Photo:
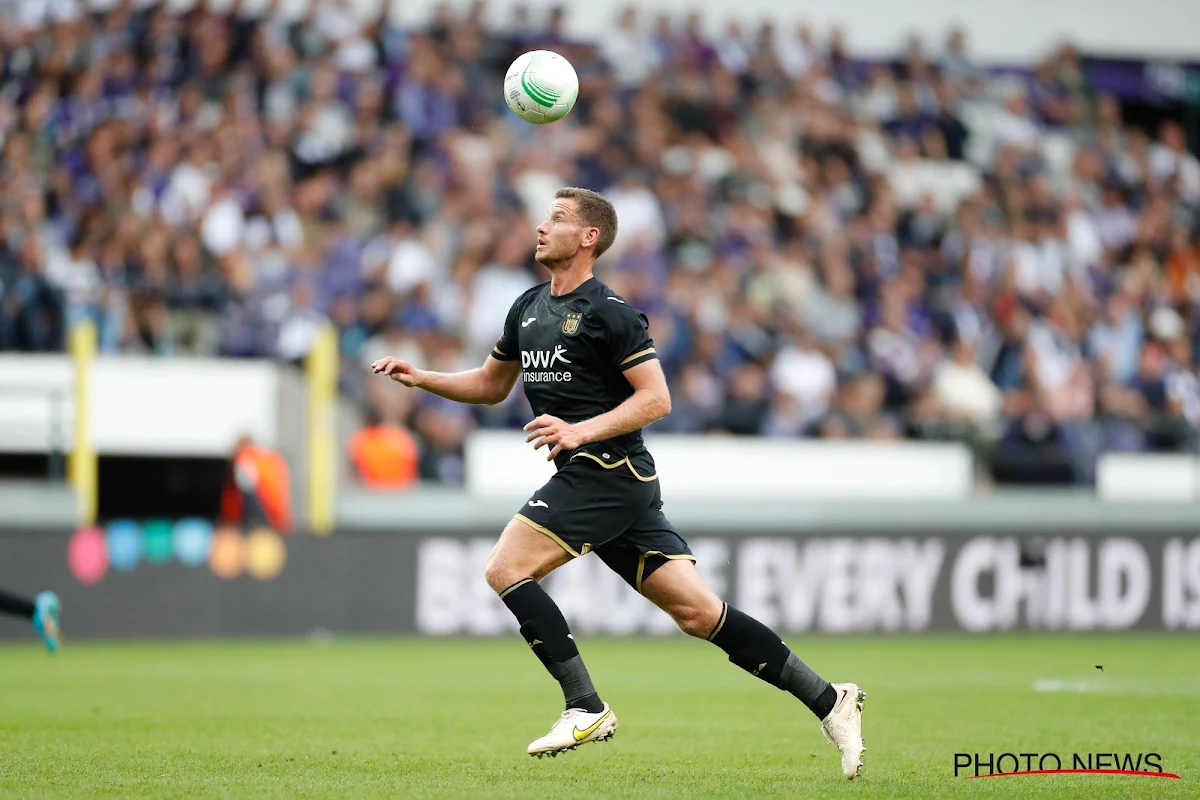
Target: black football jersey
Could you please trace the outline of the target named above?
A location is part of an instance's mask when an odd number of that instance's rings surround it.
[[[511,306],[502,335],[490,355],[501,361],[521,361],[523,386],[535,415],[549,414],[574,424],[610,411],[634,393],[623,372],[656,356],[646,317],[593,276],[567,295],[552,297],[549,281],[524,292]],[[591,443],[579,449],[611,462],[645,452],[640,430],[604,441]],[[559,455],[558,466],[562,466],[571,454]]]

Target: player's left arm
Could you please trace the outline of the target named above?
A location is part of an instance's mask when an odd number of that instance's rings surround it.
[[[550,415],[541,415],[525,426],[528,442],[535,442],[535,450],[545,446],[551,448],[547,460],[553,460],[559,453],[576,449],[591,442],[600,441],[636,431],[670,413],[671,405],[669,390],[648,329],[648,321],[644,315],[618,298],[607,298],[611,301],[599,311],[605,324],[605,346],[612,366],[621,373],[633,389],[633,394],[615,408],[593,418],[572,425]]]
[[[623,374],[634,390],[633,394],[612,410],[578,423],[571,424],[550,415],[540,415],[525,426],[528,442],[536,441],[534,448],[551,447],[546,460],[553,460],[560,452],[574,450],[591,442],[605,440],[639,430],[670,413],[671,407],[670,393],[658,359],[649,359],[627,369]]]

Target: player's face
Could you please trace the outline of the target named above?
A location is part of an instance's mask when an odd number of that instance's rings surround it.
[[[578,252],[585,236],[590,229],[582,225],[577,212],[575,201],[570,198],[562,198],[554,201],[550,206],[547,217],[537,228],[537,246],[534,258],[540,263],[550,268],[570,262]]]

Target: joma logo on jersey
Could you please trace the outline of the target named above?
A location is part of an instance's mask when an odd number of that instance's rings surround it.
[[[547,350],[522,351],[521,356],[523,372],[523,380],[528,383],[535,382],[549,382],[568,381],[572,380],[572,374],[569,370],[561,371],[553,371],[556,364],[571,365],[571,361],[565,357],[566,346],[556,345],[553,351]]]

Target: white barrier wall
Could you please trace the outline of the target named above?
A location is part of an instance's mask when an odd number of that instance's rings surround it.
[[[89,412],[92,444],[100,454],[216,456],[228,455],[239,434],[248,434],[261,443],[277,447],[279,438],[280,368],[272,362],[195,359],[164,360],[138,357],[102,356],[94,361]],[[0,355],[0,452],[45,452],[56,434],[65,450],[73,446],[75,407],[73,366],[68,356]],[[62,406],[53,405],[57,396]]]
[[[661,435],[646,439],[663,480],[664,494],[673,501],[689,499],[811,499],[947,500],[968,498],[973,486],[973,463],[969,448],[959,444],[840,442]],[[471,437],[466,448],[466,487],[472,495],[491,497],[524,497],[554,473],[553,465],[545,461],[545,450],[534,452],[521,432],[483,431]]]
[[[1096,492],[1100,499],[1113,502],[1146,502],[1192,503],[1200,499],[1200,464],[1194,456],[1183,454],[1141,454],[1112,453],[1101,456],[1097,468]]]

